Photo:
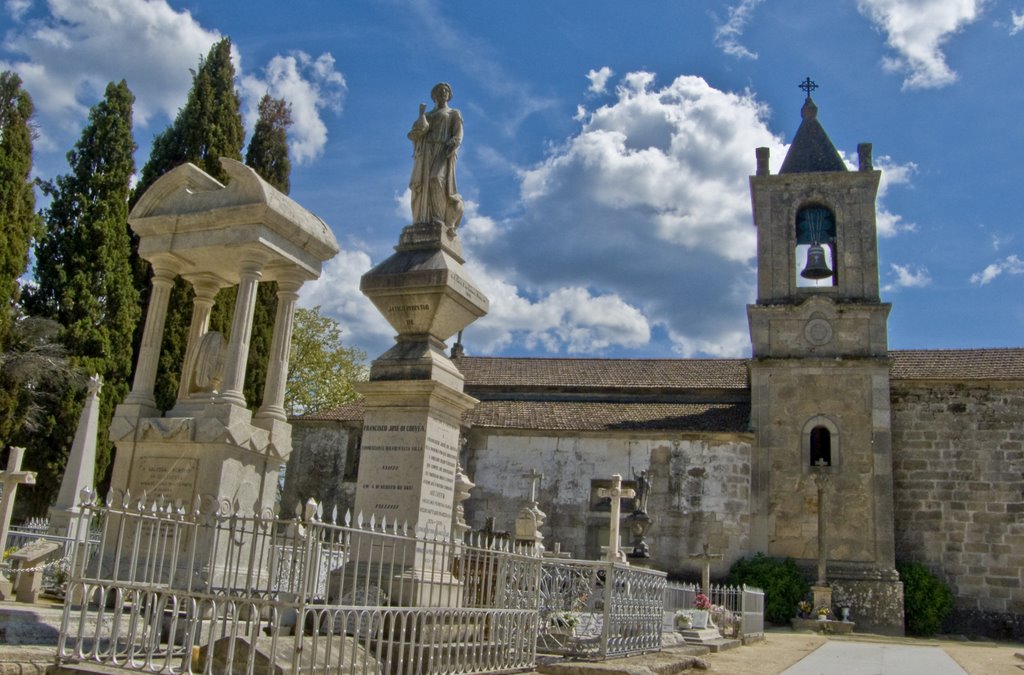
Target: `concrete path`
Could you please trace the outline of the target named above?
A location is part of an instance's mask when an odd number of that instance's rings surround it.
[[[780,675],[832,675],[839,673],[846,675],[967,675],[965,671],[939,647],[910,646],[894,644],[865,643],[841,641],[829,641],[785,671]]]

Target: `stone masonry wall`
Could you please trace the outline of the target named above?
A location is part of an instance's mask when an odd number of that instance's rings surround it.
[[[1024,640],[1024,413],[1024,388],[1018,383],[921,383],[893,382],[892,395],[896,548],[897,560],[922,562],[953,588],[956,609],[944,629],[953,632]]]
[[[724,554],[712,567],[712,577],[723,578],[734,560],[749,554],[751,437],[721,434],[700,439],[672,439],[650,435],[646,437],[607,434],[563,436],[496,434],[475,428],[469,437],[467,471],[477,486],[466,504],[467,521],[478,530],[488,517],[494,517],[496,530],[512,530],[517,511],[527,505],[530,483],[522,476],[533,468],[544,474],[539,491],[540,508],[548,515],[543,531],[548,549],[556,542],[579,559],[599,557],[601,545],[606,544],[609,513],[593,509],[592,479],[607,479],[616,472],[622,475],[624,481],[633,479],[633,473],[648,469],[652,484],[647,510],[654,522],[646,538],[650,548],[652,566],[691,580],[699,580],[699,566],[688,558],[708,542],[711,552]],[[631,538],[623,528],[622,545],[627,548]],[[629,513],[624,503],[623,516]]]
[[[340,515],[353,503],[355,489],[354,456],[350,461],[349,454],[356,452],[360,425],[349,425],[334,421],[292,421],[292,442],[293,450],[287,462],[280,511],[282,517],[292,517],[296,506],[305,503],[310,497],[321,502],[327,515],[336,505]]]

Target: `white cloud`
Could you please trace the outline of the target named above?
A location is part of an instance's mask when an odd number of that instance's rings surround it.
[[[21,21],[25,14],[32,6],[32,0],[7,0],[5,6],[12,17],[16,21]]]
[[[757,59],[758,55],[748,49],[740,43],[744,30],[753,15],[753,10],[764,0],[741,0],[739,4],[728,8],[728,19],[716,27],[713,43],[727,54],[738,58]]]
[[[998,277],[1003,274],[1016,275],[1024,274],[1024,260],[1020,259],[1017,255],[1011,255],[990,264],[983,271],[971,275],[970,279],[970,283],[981,286],[986,285]]]
[[[1015,11],[1011,10],[1011,25],[1009,33],[1012,36],[1024,30],[1024,9],[1019,14]]]
[[[883,66],[887,71],[907,73],[902,86],[906,89],[935,88],[950,85],[958,75],[947,65],[945,55],[942,50],[943,45],[950,37],[978,19],[986,0],[858,0],[858,10],[887,35],[887,43],[897,54],[883,59]]]
[[[606,86],[608,81],[613,74],[613,72],[609,67],[605,66],[597,70],[591,69],[586,76],[590,83],[588,90],[592,93],[597,94],[601,94],[606,92]]]
[[[246,102],[248,127],[252,128],[256,120],[258,100],[266,93],[276,98],[283,98],[291,104],[293,124],[289,131],[289,145],[291,156],[297,164],[307,164],[318,157],[323,152],[327,139],[327,128],[320,115],[324,110],[340,113],[347,84],[342,74],[335,69],[335,60],[331,54],[325,52],[315,59],[303,51],[296,51],[288,55],[275,55],[265,67],[261,75],[244,75],[240,81],[240,89]]]
[[[786,148],[765,126],[766,110],[751,93],[735,94],[717,91],[699,77],[683,76],[660,88],[651,72],[625,74],[616,90],[616,100],[586,115],[577,134],[552,150],[548,158],[521,173],[521,216],[501,222],[491,243],[474,245],[468,259],[480,261],[503,285],[496,288],[509,300],[508,315],[547,327],[578,320],[586,324],[580,338],[566,328],[523,333],[520,345],[545,350],[554,343],[641,347],[656,327],[668,333],[680,354],[741,355],[749,346],[743,305],[753,300],[755,237],[751,216],[747,177],[755,171],[754,147],[770,146],[777,166]],[[571,302],[598,311],[558,312]],[[487,343],[495,348],[514,338],[494,336]],[[592,324],[601,314],[609,324]]]
[[[372,267],[370,255],[358,250],[342,250],[338,255],[325,264],[320,278],[304,285],[300,292],[299,305],[303,307],[320,306],[322,314],[338,320],[344,332],[343,339],[347,345],[365,349],[372,360],[392,345],[392,339],[395,333],[383,316],[359,290],[360,277]]]
[[[875,159],[875,166],[882,171],[879,187],[876,208],[876,224],[878,235],[882,237],[891,237],[903,232],[911,232],[916,231],[917,227],[916,223],[904,221],[902,216],[888,210],[883,201],[892,186],[911,186],[912,177],[917,171],[918,167],[915,163],[909,162],[901,164],[893,161],[891,157],[883,155]]]
[[[183,102],[191,83],[189,70],[220,36],[219,32],[203,29],[187,11],[177,12],[162,0],[49,0],[49,14],[43,18],[26,21],[8,33],[4,42],[4,49],[20,56],[11,61],[0,63],[0,68],[16,70],[22,78],[38,109],[66,127],[77,127],[89,108],[100,97],[109,80],[125,78],[136,97],[134,114],[137,124],[144,125],[155,113],[173,117]],[[11,1],[6,6],[15,20],[24,15],[25,4]]]
[[[528,350],[546,353],[592,354],[613,347],[636,348],[647,344],[650,339],[650,327],[642,312],[613,294],[595,295],[581,286],[559,288],[535,300],[529,299],[513,284],[491,273],[478,264],[469,263],[468,267],[471,276],[490,301],[489,314],[470,326],[464,338],[469,353],[495,353],[513,344]]]
[[[916,288],[925,287],[931,284],[932,280],[926,268],[922,267],[915,268],[911,265],[900,265],[894,263],[890,264],[893,280],[882,288],[883,291],[891,291],[900,288]]]

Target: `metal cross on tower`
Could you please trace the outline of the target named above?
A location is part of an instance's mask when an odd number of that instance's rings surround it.
[[[799,88],[805,91],[808,98],[810,98],[812,91],[818,88],[818,85],[811,80],[809,76],[799,85]]]

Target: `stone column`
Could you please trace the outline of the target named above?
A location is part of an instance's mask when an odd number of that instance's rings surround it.
[[[221,395],[221,400],[245,408],[246,404],[243,392],[244,381],[256,299],[257,286],[262,274],[260,262],[254,261],[245,261],[241,270],[232,325]]]
[[[277,305],[270,357],[268,365],[262,405],[255,418],[270,418],[286,422],[287,418],[283,404],[287,380],[290,348],[295,308],[298,297],[298,292],[302,285],[302,280],[295,278],[278,280]]]
[[[177,398],[179,402],[187,398],[190,375],[188,369],[194,360],[194,351],[198,349],[200,340],[208,331],[210,318],[214,302],[214,297],[221,287],[214,275],[201,275],[189,280],[194,290],[193,309],[186,351],[181,374]]]
[[[154,273],[151,284],[151,291],[144,330],[132,389],[125,401],[126,404],[142,405],[155,408],[154,390],[170,291],[177,272],[170,267],[154,265]]]

